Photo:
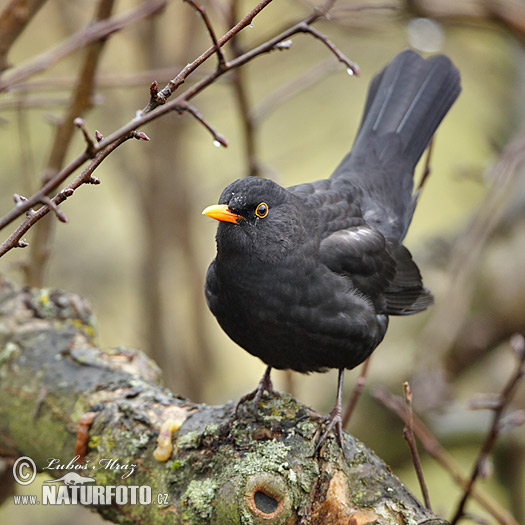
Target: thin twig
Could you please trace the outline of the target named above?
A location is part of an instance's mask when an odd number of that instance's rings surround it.
[[[0,91],[8,89],[11,85],[19,83],[30,76],[46,69],[64,57],[78,49],[105,38],[111,34],[116,32],[136,21],[152,15],[165,7],[167,0],[153,0],[149,2],[143,2],[137,7],[128,11],[121,15],[116,15],[106,20],[92,23],[54,47],[30,60],[27,64],[16,67],[11,72],[0,79]]]
[[[58,208],[56,204],[53,200],[46,196],[42,199],[42,204],[43,204],[49,208],[50,210],[54,212],[58,220],[64,223],[68,223],[68,219],[64,212]]]
[[[226,61],[216,36],[215,32],[207,15],[205,8],[199,5],[193,0],[183,0],[192,6],[202,18],[205,24],[211,39],[217,55],[218,61],[218,67],[223,68]]]
[[[28,216],[20,225],[0,246],[0,256],[4,255],[6,252],[15,247],[25,247],[29,244],[22,239],[26,232],[44,216],[48,214],[52,209],[60,204],[69,197],[73,195],[74,191],[83,184],[89,183],[93,183],[93,178],[92,173],[110,153],[123,143],[131,138],[135,138],[133,133],[130,133],[114,142],[97,155],[77,177],[61,191],[54,196],[49,203],[44,204],[36,211]],[[45,197],[40,200],[46,200]]]
[[[301,26],[298,32],[302,32],[309,33],[316,38],[322,42],[337,58],[341,62],[346,65],[348,73],[352,75],[359,75],[360,71],[359,66],[347,58],[327,37],[309,24],[305,23],[300,25]]]
[[[227,72],[240,67],[257,57],[275,50],[275,45],[295,34],[304,31],[304,24],[311,24],[326,14],[333,4],[335,0],[329,0],[323,6],[316,8],[314,12],[302,21],[253,49],[226,63],[225,68],[217,69],[190,87],[185,92],[174,99],[152,109],[148,107],[125,125],[104,138],[95,145],[91,154],[97,155],[103,152],[106,148],[137,130],[141,126],[185,105],[195,96]],[[50,180],[37,192],[22,203],[14,208],[0,219],[0,230],[36,204],[42,202],[42,197],[50,193],[86,161],[91,157],[85,151],[65,167]],[[272,0],[265,0],[260,3],[233,28],[228,31],[218,42],[222,45],[251,21]],[[208,50],[181,72],[176,78],[182,83],[189,73],[209,57]],[[0,256],[10,249],[20,245],[16,243],[10,245],[3,242]],[[156,98],[161,99],[161,91]],[[168,87],[172,88],[173,80]]]
[[[95,142],[89,133],[86,126],[84,119],[78,117],[74,119],[74,125],[80,129],[82,133],[87,145],[86,150],[88,154],[93,158],[96,153],[95,146]]]
[[[246,71],[242,68],[236,68],[230,78],[235,95],[234,99],[237,109],[243,132],[244,151],[246,163],[246,174],[249,176],[259,176],[261,173],[260,163],[258,159],[256,133],[257,130],[251,114],[249,97],[246,82]],[[243,50],[241,46],[238,33],[231,40],[231,48],[234,58],[237,58],[243,54]],[[238,0],[232,0],[230,4],[230,9],[228,15],[231,25],[237,17]]]
[[[250,111],[250,116],[255,125],[260,122],[279,106],[283,104],[295,96],[303,92],[339,68],[338,63],[329,58],[287,83],[280,86],[257,103]]]
[[[41,178],[43,184],[54,177],[63,166],[73,137],[75,133],[75,126],[80,128],[85,138],[87,145],[86,152],[89,158],[93,158],[96,154],[93,140],[88,134],[84,120],[80,118],[92,105],[95,77],[102,52],[108,40],[102,39],[89,45],[84,51],[82,61],[79,68],[76,83],[71,95],[69,104],[56,127],[46,166]],[[47,264],[52,252],[52,242],[55,225],[53,221],[40,221],[34,232],[29,255],[27,261],[23,266],[27,285],[43,287]],[[98,0],[93,19],[94,24],[108,19],[112,13],[115,0]],[[44,194],[42,203],[49,199],[49,195]],[[55,214],[60,219],[61,213],[56,209]]]
[[[445,469],[458,485],[465,489],[468,485],[468,479],[462,469],[456,462],[452,456],[444,449],[437,439],[416,414],[413,414],[413,431],[427,452]],[[519,525],[517,521],[513,516],[487,493],[478,487],[473,486],[471,490],[471,496],[489,513],[494,517],[496,521],[502,525]],[[400,397],[394,395],[385,389],[376,387],[372,392],[372,396],[399,417],[406,424],[408,421],[408,413],[405,404]]]
[[[152,110],[159,104],[164,104],[167,100],[178,87],[185,82],[186,78],[215,52],[215,45],[213,45],[192,62],[188,64],[158,93],[158,98],[154,101],[150,101],[150,103],[143,111],[148,112]],[[261,0],[248,14],[216,42],[221,47],[240,31],[251,24],[253,19],[268,5],[273,1],[271,0]]]
[[[501,394],[501,402],[494,410],[492,424],[476,460],[469,480],[462,498],[454,515],[450,523],[454,525],[464,516],[464,510],[466,503],[470,496],[474,485],[482,470],[482,468],[493,448],[499,435],[501,428],[500,424],[504,413],[510,404],[520,382],[525,375],[525,356],[523,336],[518,336],[522,339],[514,343],[521,346],[521,352],[517,351],[518,357],[518,363],[515,371],[508,381]]]
[[[405,425],[403,431],[404,437],[408,444],[416,473],[423,497],[425,505],[431,511],[431,505],[427,486],[425,482],[419,455],[413,431],[412,391],[408,382],[404,382],[403,385],[405,396],[405,400],[408,416],[408,420]]]
[[[7,56],[10,49],[13,44],[23,31],[27,25],[45,2],[45,0],[11,0],[4,8],[0,14],[0,73],[9,67]]]
[[[212,135],[214,139],[214,143],[218,144],[220,146],[227,147],[228,145],[226,140],[223,136],[216,132],[214,128],[208,123],[202,115],[195,107],[188,103],[185,103],[176,108],[179,112],[186,111],[198,120]]]
[[[357,380],[351,397],[345,409],[342,419],[342,424],[343,428],[346,428],[364,388],[366,382],[366,378],[371,358],[370,356],[363,364],[360,374]]]
[[[183,94],[168,103],[149,111],[145,111],[117,130],[99,142],[96,147],[96,151],[98,152],[145,124],[175,109],[183,103],[188,101],[213,82],[227,70],[218,70],[203,78],[195,85]],[[0,230],[5,227],[32,207],[41,202],[42,196],[47,195],[59,186],[75,171],[91,157],[84,152],[58,172],[54,177],[43,185],[39,190],[20,205],[12,209],[0,219]],[[219,40],[221,46],[237,32],[248,25],[261,10],[273,0],[263,0]],[[176,83],[179,78],[181,84],[189,74],[203,63],[213,52],[213,46],[183,69],[175,79]],[[229,64],[228,70],[239,67],[267,50],[265,49],[258,53],[251,52],[239,58],[235,64]],[[173,80],[168,85],[159,94],[159,99],[166,98],[171,94]]]

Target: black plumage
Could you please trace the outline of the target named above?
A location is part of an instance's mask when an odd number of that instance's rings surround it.
[[[418,313],[432,304],[432,293],[423,286],[420,273],[409,252],[402,244],[417,202],[417,193],[413,194],[413,174],[415,166],[443,118],[460,93],[460,73],[446,56],[439,55],[426,59],[408,49],[396,56],[371,82],[362,121],[351,152],[347,154],[330,178],[285,188],[269,180],[258,178],[238,179],[224,190],[217,205],[207,208],[203,213],[220,221],[217,233],[217,256],[208,269],[205,288],[208,305],[223,329],[238,344],[273,368],[310,372],[336,368],[340,370],[338,403],[332,412],[328,430],[336,423],[340,432],[340,394],[343,370],[353,368],[365,360],[383,339],[388,325],[388,316]],[[268,369],[260,388],[270,388]]]

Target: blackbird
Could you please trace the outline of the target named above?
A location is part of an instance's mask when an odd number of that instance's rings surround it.
[[[341,399],[344,370],[354,368],[368,358],[385,336],[390,315],[409,315],[425,310],[433,301],[432,293],[422,284],[421,275],[409,251],[402,243],[414,212],[419,192],[413,192],[414,168],[437,128],[461,91],[459,72],[448,57],[439,54],[426,59],[409,49],[396,56],[371,82],[362,120],[352,150],[343,159],[330,178],[284,188],[270,180],[254,177],[236,180],[224,189],[217,204],[206,208],[202,214],[220,221],[216,235],[217,253],[207,272],[205,290],[208,306],[225,332],[239,345],[268,365],[258,388],[240,401],[256,397],[256,403],[264,390],[273,393],[270,378],[271,368],[289,369],[304,373],[339,369],[336,405],[328,417],[317,449],[333,429],[342,446]]]

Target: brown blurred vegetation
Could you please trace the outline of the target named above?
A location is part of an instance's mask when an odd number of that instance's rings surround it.
[[[232,180],[255,172],[286,185],[327,177],[350,147],[360,117],[369,80],[394,54],[411,44],[414,17],[431,16],[439,26],[443,40],[436,50],[448,54],[462,72],[463,94],[437,133],[431,161],[432,171],[406,241],[436,297],[436,307],[414,318],[393,319],[386,339],[374,355],[365,391],[348,430],[374,448],[417,495],[418,490],[400,422],[372,398],[369,387],[379,383],[400,394],[402,381],[411,380],[415,409],[468,472],[489,425],[490,411],[470,411],[469,400],[477,393],[500,392],[516,361],[507,343],[510,336],[525,329],[525,180],[523,136],[525,69],[523,4],[514,0],[467,2],[392,2],[339,0],[328,19],[315,25],[362,69],[360,78],[350,77],[323,44],[307,35],[294,36],[291,49],[263,56],[218,81],[193,100],[208,122],[228,140],[228,148],[215,148],[209,133],[188,114],[169,114],[144,127],[150,142],[129,141],[106,159],[96,173],[102,184],[82,187],[61,206],[70,223],[63,225],[51,213],[27,234],[28,248],[10,251],[0,262],[0,271],[19,282],[70,290],[89,298],[98,317],[102,345],[130,345],[144,349],[162,366],[168,387],[196,401],[217,404],[238,397],[255,387],[264,365],[241,350],[222,333],[205,305],[202,289],[206,268],[214,255],[214,225],[199,212],[216,201],[223,187]],[[85,143],[71,121],[82,114],[89,130],[108,134],[129,121],[149,101],[149,86],[155,79],[161,87],[211,44],[202,21],[188,4],[172,0],[158,13],[129,25],[102,42],[75,51],[50,67],[14,85],[0,97],[0,215],[12,209],[12,193],[31,195],[51,173],[84,149]],[[142,3],[129,1],[57,0],[44,2],[10,50],[6,60],[14,68],[75,33],[92,20],[131,9]],[[494,473],[480,483],[521,522],[525,521],[525,434],[522,426],[503,434],[494,453]],[[311,3],[305,0],[272,3],[223,50],[229,59],[311,13]],[[295,396],[321,412],[331,407],[336,383],[333,373],[304,376],[275,373],[277,388],[292,388]],[[422,452],[424,470],[435,512],[450,516],[462,491]],[[257,3],[253,1],[202,0],[217,34],[221,35]],[[216,67],[214,56],[190,77],[190,82]],[[82,92],[75,87],[80,77],[87,84],[94,78],[93,91]],[[474,504],[467,509],[491,522],[491,518]],[[358,372],[347,372],[347,396]],[[525,393],[522,387],[513,404],[524,407]],[[2,240],[16,227],[17,222],[4,229]],[[9,516],[22,516],[21,510],[11,508]],[[425,29],[418,40],[426,41]]]

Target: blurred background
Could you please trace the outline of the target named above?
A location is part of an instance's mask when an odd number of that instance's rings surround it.
[[[216,202],[223,188],[236,178],[251,175],[267,176],[286,186],[327,177],[350,148],[359,122],[369,81],[396,53],[409,46],[424,53],[445,52],[462,72],[463,92],[435,136],[429,177],[406,240],[437,303],[428,312],[406,318],[392,318],[387,337],[371,358],[366,387],[347,430],[372,447],[419,498],[420,493],[408,449],[402,435],[403,424],[376,399],[379,387],[401,396],[403,381],[411,381],[415,409],[459,465],[469,472],[492,421],[490,410],[471,410],[471,400],[480,394],[500,393],[517,364],[508,338],[525,330],[525,199],[523,114],[525,106],[525,4],[519,0],[425,1],[338,0],[327,19],[314,25],[360,67],[361,75],[352,77],[321,42],[308,35],[294,35],[290,49],[272,52],[221,78],[192,101],[210,124],[228,140],[228,148],[214,146],[212,137],[191,115],[171,113],[144,127],[150,142],[128,141],[106,159],[95,173],[102,184],[82,186],[61,206],[70,222],[62,225],[51,214],[28,232],[28,248],[13,250],[0,260],[0,271],[19,283],[69,290],[89,299],[97,317],[100,346],[129,346],[143,349],[159,363],[169,388],[199,403],[218,404],[237,399],[255,387],[266,367],[229,340],[206,307],[203,292],[205,272],[215,253],[216,222],[200,215],[203,208]],[[129,121],[149,101],[149,86],[154,79],[162,86],[211,45],[201,19],[187,3],[173,0],[155,13],[129,24],[96,46],[82,47],[12,85],[0,95],[0,216],[12,209],[14,193],[30,196],[49,176],[85,149],[82,134],[71,126],[72,119],[82,114],[89,130],[108,135]],[[153,2],[89,0],[40,0],[31,20],[6,54],[2,54],[6,11],[18,2],[0,1],[0,64],[6,79],[22,65],[83,29],[91,20],[127,12]],[[525,430],[511,426],[500,438],[479,487],[491,495],[497,505],[512,512],[518,523],[525,523]],[[227,59],[254,47],[310,14],[315,3],[303,0],[270,3],[224,50]],[[335,398],[336,372],[306,376],[278,371],[273,373],[274,385],[324,414],[330,411]],[[0,523],[70,523],[94,523],[102,520],[84,509],[16,508],[9,498],[0,509]],[[450,517],[463,493],[447,473],[421,448],[423,468],[435,512]],[[256,5],[255,1],[201,0],[219,37]],[[181,92],[216,66],[213,56],[179,88]],[[466,509],[487,524],[497,521],[472,500]],[[360,371],[346,372],[345,397],[349,398]],[[524,408],[525,391],[520,388],[511,408]],[[2,241],[14,230],[19,220],[3,230]]]

